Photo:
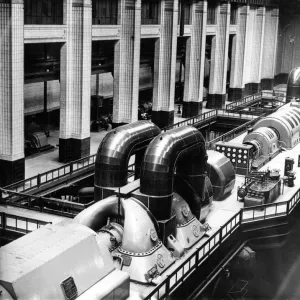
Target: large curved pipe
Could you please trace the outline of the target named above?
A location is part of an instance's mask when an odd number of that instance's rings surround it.
[[[122,245],[122,249],[127,251],[136,253],[148,251],[158,243],[158,241],[151,242],[149,234],[152,227],[156,233],[159,229],[157,222],[149,210],[141,202],[134,198],[120,199],[114,195],[97,202],[80,213],[73,219],[73,222],[84,225],[97,232],[107,224],[108,217],[113,217],[124,216],[124,231]],[[118,212],[120,206],[120,214]]]
[[[96,157],[94,182],[95,186],[95,195],[99,189],[103,187],[121,187],[127,184],[128,161],[131,155],[133,154],[142,147],[146,147],[153,138],[161,132],[158,126],[149,121],[139,121],[119,127],[107,134],[99,146]]]
[[[118,197],[114,195],[107,198],[101,201],[97,202],[91,206],[87,208],[77,215],[73,220],[73,222],[84,225],[97,232],[101,228],[107,224],[107,218],[112,216],[116,217],[119,215],[118,208],[118,201],[119,201]],[[122,206],[120,206],[120,214],[124,216],[124,212]]]
[[[294,69],[290,72],[288,79],[287,87],[286,102],[292,102],[290,101],[294,98],[300,98],[300,69],[299,67]]]
[[[153,240],[151,238],[151,231],[155,232],[156,237],[157,236],[158,226],[157,221],[153,217],[151,213],[146,206],[136,199],[131,197],[131,198],[121,200],[124,211],[125,216],[124,223],[124,232],[122,244],[121,248],[126,251],[133,253],[144,253],[149,251],[159,243],[159,241],[157,238]]]
[[[199,219],[200,217],[202,203],[200,202],[202,201],[201,197],[189,183],[183,177],[178,174],[176,174],[174,178],[174,191],[180,195],[183,199],[187,199],[187,201],[194,216]]]
[[[191,126],[187,126],[174,129],[166,132],[153,139],[147,148],[141,167],[140,189],[141,193],[148,195],[151,199],[150,210],[158,220],[163,220],[171,217],[171,211],[173,191],[174,174],[176,165],[176,173],[180,175],[184,180],[188,182],[202,198],[204,194],[204,187],[206,168],[206,164],[207,156],[205,148],[205,141],[201,133],[195,128]],[[200,200],[196,206],[202,205]],[[188,203],[192,207],[196,205]],[[195,210],[199,210],[198,206]]]

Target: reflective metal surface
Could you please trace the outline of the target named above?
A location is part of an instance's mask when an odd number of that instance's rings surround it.
[[[107,224],[107,217],[118,216],[118,196],[111,196],[98,202],[87,208],[77,215],[73,220],[73,222],[84,225],[88,227],[97,232],[97,231]],[[121,205],[120,210],[121,215],[124,215],[123,210]]]
[[[188,181],[183,178],[183,177],[177,174],[175,174],[174,181],[174,190],[182,197],[187,201],[193,214],[194,215],[199,219],[201,215],[202,211],[202,204],[201,202],[202,200],[200,196]]]
[[[288,79],[287,87],[286,102],[289,102],[293,100],[293,98],[299,99],[300,97],[300,68],[294,68],[290,73]]]
[[[172,207],[172,211],[176,216],[176,224],[179,225],[183,225],[187,223],[193,219],[194,217],[191,211],[189,206],[185,200],[178,194],[174,192],[173,197]]]
[[[265,127],[260,127],[250,133],[244,138],[243,143],[244,144],[246,143],[254,145],[260,152],[259,155],[269,155],[274,153],[279,150],[278,139],[276,133],[271,128]],[[256,146],[257,143],[260,143],[259,147]]]
[[[161,201],[168,201],[169,212],[171,210],[174,179],[174,172],[178,173],[198,194],[200,197],[204,197],[204,184],[206,168],[206,161],[207,157],[205,147],[205,141],[201,133],[196,128],[189,126],[174,129],[166,132],[153,139],[147,148],[144,157],[141,168],[140,189],[141,193],[151,196],[162,197]],[[197,209],[200,213],[199,205],[200,201],[195,207],[193,213],[197,215]]]
[[[3,300],[12,300],[14,299],[6,289],[0,284],[0,299]]]
[[[98,232],[99,240],[108,247],[110,251],[112,251],[118,247],[122,242],[123,234],[123,227],[119,224],[114,222],[110,222],[109,224],[101,228]]]
[[[208,158],[208,162],[207,160],[208,168],[208,176],[210,179],[213,189],[214,200],[217,201],[222,200],[225,196],[231,192],[234,187],[235,183],[235,171],[233,166],[230,160],[226,156],[219,152],[211,150],[207,150]]]
[[[125,216],[124,225],[124,231],[123,240],[121,248],[127,252],[136,253],[144,253],[149,251],[153,248],[158,245],[159,241],[157,232],[157,228],[154,223],[154,219],[150,217],[150,213],[146,207],[139,201],[133,198],[129,198],[127,199],[122,199],[122,205],[124,209]]]
[[[112,252],[113,257],[118,263],[118,267],[122,270],[128,272],[131,280],[143,283],[147,283],[152,281],[156,277],[163,273],[174,261],[174,259],[166,248],[159,239],[157,230],[158,226],[148,209],[139,201],[132,197],[127,199],[122,199],[122,205],[124,209],[125,216],[124,225],[124,232],[122,245]]]
[[[118,127],[107,134],[99,146],[96,159],[95,168],[95,178],[94,176],[95,187],[120,187],[127,184],[127,173],[128,161],[131,155],[139,148],[143,146],[145,147],[151,140],[161,132],[159,128],[153,123],[149,121],[140,121]]]
[[[290,149],[294,147],[298,142],[298,135],[300,128],[300,106],[295,103],[290,103],[283,106],[275,112],[268,116],[258,121],[253,128],[255,132],[255,130],[262,127],[267,127],[274,131],[284,148]]]
[[[188,204],[181,196],[174,192],[173,198],[172,209],[176,216],[176,225],[175,238],[181,245],[184,249],[188,249],[194,245],[204,234],[204,230],[202,230],[202,226],[198,219],[193,215]]]
[[[200,219],[199,219],[201,223],[205,222],[206,219],[210,211],[211,205],[212,207],[213,197],[213,188],[210,180],[208,176],[206,176],[205,181],[205,191],[204,202],[202,202],[201,209]]]

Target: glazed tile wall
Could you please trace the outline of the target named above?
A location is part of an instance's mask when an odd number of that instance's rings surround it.
[[[209,90],[209,94],[219,94],[221,95],[226,94],[226,79],[228,56],[229,33],[230,19],[230,4],[226,3],[220,3],[218,7],[217,22],[217,31],[216,35],[213,39],[212,44],[211,65],[210,74]]]
[[[184,102],[201,102],[203,99],[203,92],[204,70],[205,54],[206,32],[207,6],[207,2],[201,1],[195,1],[192,5],[192,30],[191,37],[187,39],[186,52],[186,61],[185,65],[186,67],[185,71]]]
[[[162,0],[161,5],[161,10],[160,14],[161,18],[160,22],[161,26],[160,38],[156,40],[155,45],[154,79],[153,98],[153,111],[170,111],[174,110],[174,102],[175,80],[176,61],[177,43],[178,19],[178,0]]]
[[[23,1],[19,0],[14,0],[7,4],[6,1],[0,1],[0,34],[1,38],[0,49],[0,63],[1,67],[0,76],[0,112],[1,116],[0,121],[0,159],[13,161],[24,157],[24,124],[23,120],[24,114],[23,92],[24,80],[24,45],[23,26],[24,20]]]

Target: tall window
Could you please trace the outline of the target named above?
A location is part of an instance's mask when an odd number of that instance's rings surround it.
[[[237,24],[237,9],[238,7],[236,3],[231,3],[230,21],[230,24],[233,25]]]
[[[216,24],[216,2],[214,1],[210,1],[209,3],[208,1],[207,12],[207,23],[208,25],[212,25]]]
[[[118,0],[93,0],[92,3],[92,24],[97,25],[116,25],[118,20]]]
[[[63,0],[24,0],[24,23],[27,24],[63,24]]]
[[[150,24],[159,24],[159,17],[158,19],[159,13],[159,0],[142,0],[142,6],[141,15],[142,13],[141,19],[141,23],[145,25]]]

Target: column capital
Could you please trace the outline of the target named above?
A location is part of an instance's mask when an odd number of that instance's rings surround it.
[[[72,6],[75,7],[92,7],[92,0],[71,0],[72,2]]]
[[[140,10],[141,8],[141,0],[135,0],[135,8],[136,10]]]
[[[14,4],[24,4],[24,0],[11,0],[11,3]],[[1,1],[0,0],[0,2],[1,2]]]

